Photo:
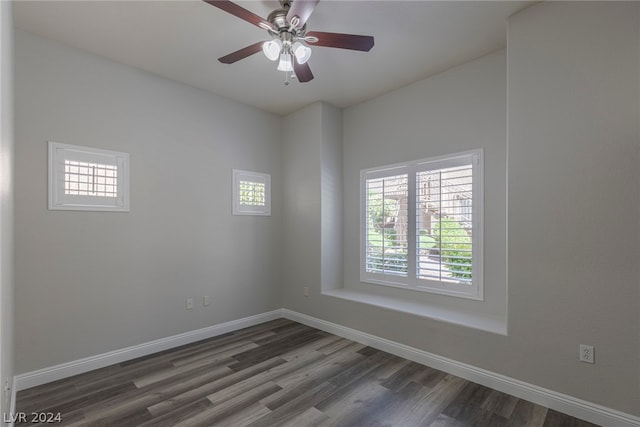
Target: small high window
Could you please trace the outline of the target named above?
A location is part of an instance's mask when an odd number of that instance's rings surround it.
[[[233,169],[233,202],[232,215],[260,215],[267,216],[271,215],[270,190],[270,174],[252,172]]]
[[[50,141],[49,146],[49,209],[56,210],[129,211],[129,192],[128,171],[129,155],[125,153],[60,143]]]

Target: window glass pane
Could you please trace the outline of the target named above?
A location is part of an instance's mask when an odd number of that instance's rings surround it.
[[[264,183],[259,182],[245,181],[241,180],[239,184],[239,201],[240,205],[251,206],[265,206],[265,192],[266,188]]]
[[[233,189],[232,190],[233,196],[232,215],[254,215],[271,216],[270,187],[270,174],[233,169],[232,174]]]
[[[366,241],[366,264],[365,268],[367,272],[398,275],[406,277],[408,272],[408,174],[366,180],[366,228],[367,232]]]
[[[65,158],[64,183],[64,194],[69,195],[102,197],[117,198],[117,166],[104,164],[67,160]]]
[[[423,279],[455,282],[463,284],[472,284],[472,165],[465,166],[420,172],[416,174],[417,234],[417,251],[416,255],[417,277]]]

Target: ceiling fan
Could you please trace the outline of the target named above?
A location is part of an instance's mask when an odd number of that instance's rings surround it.
[[[220,63],[231,64],[245,58],[262,50],[266,57],[273,61],[279,61],[277,69],[286,73],[285,85],[289,83],[289,77],[295,76],[301,82],[310,82],[314,77],[307,62],[312,53],[309,45],[355,50],[367,52],[374,46],[374,39],[370,36],[314,31],[307,32],[306,23],[316,6],[319,0],[280,0],[281,8],[275,10],[265,19],[228,0],[202,0],[207,3],[261,28],[267,31],[272,38],[267,41],[261,41],[219,58]]]

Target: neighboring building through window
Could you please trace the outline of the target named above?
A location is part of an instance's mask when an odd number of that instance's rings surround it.
[[[361,246],[361,281],[371,283],[421,290],[476,299],[483,299],[482,275],[482,150],[475,151],[365,170],[361,172],[361,221],[362,225]]]
[[[267,216],[271,215],[270,202],[270,174],[252,172],[233,169],[233,202],[232,215],[260,215]]]
[[[56,210],[129,211],[129,206],[129,164],[129,156],[125,153],[60,143],[49,141],[49,209]]]

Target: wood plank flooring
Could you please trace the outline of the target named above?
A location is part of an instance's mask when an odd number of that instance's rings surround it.
[[[17,398],[17,411],[27,413],[27,422],[19,425],[30,425],[31,413],[60,413],[63,426],[171,426],[286,427],[327,426],[408,427],[517,426],[548,427],[563,426],[586,427],[591,424],[439,371],[286,319],[279,319],[256,326],[19,392]]]

